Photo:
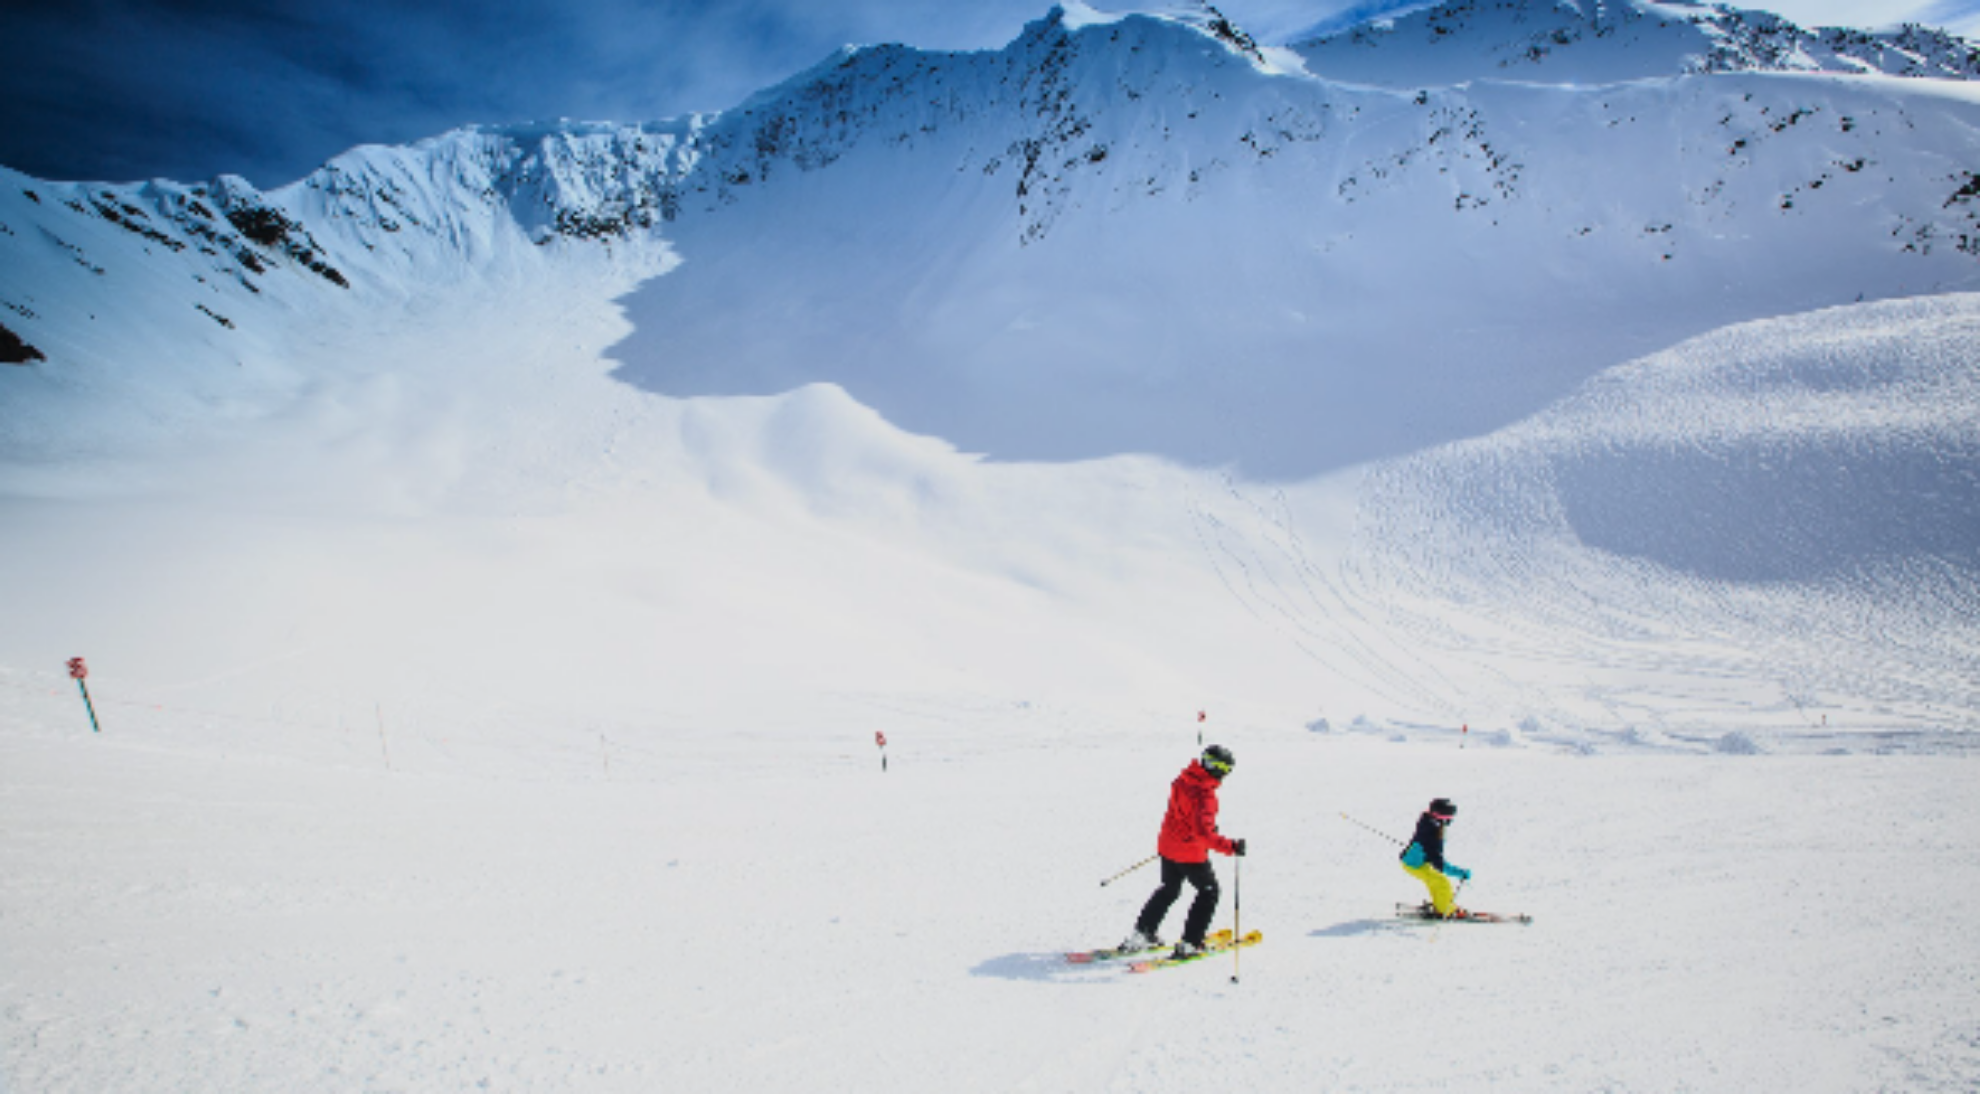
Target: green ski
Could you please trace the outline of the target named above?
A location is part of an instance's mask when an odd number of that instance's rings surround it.
[[[1221,932],[1206,939],[1207,945],[1202,952],[1188,957],[1178,958],[1171,956],[1138,961],[1130,965],[1130,970],[1138,973],[1191,963],[1228,953],[1237,948],[1253,946],[1262,942],[1262,932],[1253,930],[1234,943],[1230,939],[1229,932]]]

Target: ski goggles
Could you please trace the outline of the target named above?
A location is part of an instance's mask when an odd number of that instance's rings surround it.
[[[1233,769],[1233,765],[1211,757],[1206,757],[1201,760],[1202,765],[1208,770],[1220,778],[1226,777]]]

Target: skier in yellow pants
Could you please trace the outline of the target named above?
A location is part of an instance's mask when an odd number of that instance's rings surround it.
[[[1446,798],[1434,799],[1418,820],[1412,841],[1401,855],[1401,862],[1405,871],[1423,883],[1429,891],[1431,905],[1438,916],[1448,918],[1465,915],[1463,909],[1457,907],[1450,879],[1466,880],[1471,876],[1468,870],[1449,863],[1444,858],[1445,831],[1455,818],[1456,806]]]

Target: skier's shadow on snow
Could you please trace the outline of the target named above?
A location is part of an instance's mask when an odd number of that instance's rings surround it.
[[[1363,919],[1341,923],[1334,926],[1309,932],[1309,937],[1320,938],[1347,938],[1378,934],[1386,934],[1394,932],[1398,925],[1394,920]]]
[[[1063,953],[1015,953],[986,960],[970,970],[972,976],[1047,983],[1068,983],[1095,982],[1097,973],[1103,972],[1109,967],[1107,963],[1080,964],[1069,962]],[[1117,972],[1122,967],[1117,963],[1113,964]]]

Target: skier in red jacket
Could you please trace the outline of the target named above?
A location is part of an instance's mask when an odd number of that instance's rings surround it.
[[[1174,951],[1177,958],[1202,953],[1206,933],[1221,895],[1217,879],[1208,859],[1209,851],[1241,856],[1247,852],[1244,839],[1228,839],[1217,831],[1218,788],[1234,767],[1232,752],[1220,745],[1211,745],[1173,781],[1167,812],[1158,839],[1158,852],[1162,860],[1161,883],[1143,907],[1132,932],[1119,948],[1124,951],[1151,949],[1165,944],[1155,934],[1181,891],[1182,884],[1187,880],[1196,891],[1185,921],[1183,934]]]

